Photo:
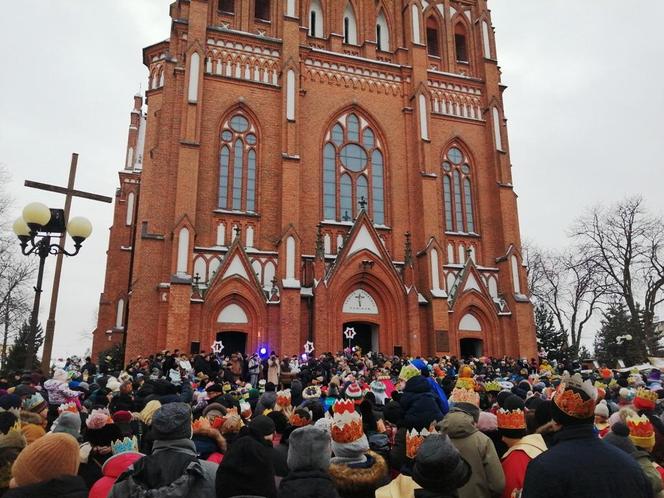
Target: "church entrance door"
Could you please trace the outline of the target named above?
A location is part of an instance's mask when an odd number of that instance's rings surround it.
[[[483,341],[480,339],[464,338],[460,340],[460,356],[463,357],[470,357],[468,356],[481,357],[483,354]]]
[[[216,340],[221,341],[224,347],[221,355],[228,356],[234,353],[246,353],[247,333],[243,332],[225,331],[216,333]]]
[[[351,347],[355,346],[361,348],[363,355],[370,351],[377,353],[379,352],[379,326],[375,324],[364,322],[345,322],[341,331],[344,349],[348,347],[349,341],[343,333],[348,328],[353,328],[356,334],[354,338],[350,342]]]

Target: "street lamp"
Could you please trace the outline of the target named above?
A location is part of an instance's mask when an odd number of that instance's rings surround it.
[[[35,255],[40,258],[32,312],[30,322],[30,328],[27,347],[27,353],[24,369],[33,370],[32,359],[34,355],[34,343],[36,335],[45,261],[49,255],[63,254],[69,256],[75,256],[79,251],[84,240],[89,237],[92,232],[92,225],[88,219],[81,217],[74,217],[65,225],[64,211],[59,209],[50,209],[44,204],[36,202],[28,204],[23,210],[22,217],[17,219],[13,225],[13,230],[19,239],[22,253],[26,256]],[[64,232],[68,232],[74,242],[74,251],[65,250]],[[59,238],[58,243],[52,243],[51,237]]]

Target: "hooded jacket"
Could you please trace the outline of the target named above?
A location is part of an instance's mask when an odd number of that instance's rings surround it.
[[[471,479],[462,487],[458,489],[459,498],[488,498],[502,493],[505,485],[505,476],[499,459],[494,446],[490,439],[475,427],[472,416],[464,412],[449,412],[442,424],[442,429],[450,438],[453,444],[472,469]]]
[[[429,383],[425,377],[419,375],[412,378],[407,381],[402,395],[400,399],[400,403],[404,412],[404,425],[408,428],[414,428],[419,431],[424,428],[428,428],[432,421],[439,421],[443,418],[443,414],[436,396],[432,391]]]
[[[329,468],[329,473],[341,498],[363,498],[375,495],[375,490],[387,483],[389,478],[387,465],[384,459],[379,455],[371,451],[366,453],[367,461],[360,464],[354,464],[332,463]]]
[[[320,470],[299,470],[290,472],[281,482],[279,487],[278,494],[278,498],[340,498],[329,475],[325,472]]]
[[[211,462],[201,461],[196,457],[195,446],[190,439],[178,439],[169,441],[155,441],[152,454],[142,458],[132,465],[129,470],[120,476],[107,498],[144,498],[156,496],[163,498],[206,498],[215,495],[215,478],[217,465]]]
[[[88,494],[88,490],[83,480],[77,476],[63,476],[46,482],[9,489],[3,496],[3,498],[87,498]]]
[[[102,467],[103,476],[90,488],[89,498],[106,498],[109,494],[118,477],[128,469],[131,465],[144,456],[143,454],[132,452],[128,452],[115,455],[107,460]]]

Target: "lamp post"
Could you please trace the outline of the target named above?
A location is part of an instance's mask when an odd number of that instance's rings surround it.
[[[13,223],[13,230],[19,239],[22,253],[27,256],[35,254],[39,259],[39,263],[36,286],[34,288],[35,294],[31,316],[26,358],[24,368],[28,370],[33,370],[32,359],[35,353],[34,347],[37,330],[45,260],[50,255],[56,255],[61,253],[67,256],[75,256],[79,251],[84,240],[90,236],[92,229],[90,221],[82,217],[74,217],[65,225],[64,210],[50,209],[45,205],[37,202],[29,204],[23,209],[22,216]],[[74,250],[70,252],[65,249],[64,244],[52,243],[51,238],[63,238],[66,231],[74,241]],[[42,369],[48,369],[49,365],[42,365]]]

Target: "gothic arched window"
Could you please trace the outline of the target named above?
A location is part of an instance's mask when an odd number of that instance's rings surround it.
[[[447,232],[475,233],[474,209],[472,189],[472,172],[469,158],[458,146],[453,146],[446,151],[442,164],[443,197],[445,228]]]
[[[440,46],[439,29],[439,25],[437,20],[433,15],[427,18],[426,24],[427,50],[428,54],[437,57],[441,55]]]
[[[389,27],[383,10],[381,10],[378,15],[376,21],[376,36],[377,50],[382,51],[390,51],[390,38]]]
[[[223,125],[221,135],[221,144],[219,160],[219,177],[218,208],[239,211],[256,212],[257,162],[257,152],[258,142],[255,127],[243,113],[239,112],[232,115]]]
[[[309,28],[308,32],[310,37],[322,38],[324,33],[323,28],[324,17],[323,16],[323,11],[319,0],[311,0],[309,11]]]
[[[355,14],[352,6],[349,1],[346,7],[343,14],[343,42],[346,44],[350,44],[357,45],[357,24]]]
[[[466,30],[464,26],[461,22],[458,22],[455,27],[455,50],[456,58],[457,62],[467,63],[469,62],[469,58],[467,42]]]
[[[384,178],[385,172],[384,155],[380,141],[372,127],[355,113],[350,113],[342,116],[333,124],[326,137],[323,153],[323,214],[325,220],[350,221],[356,217],[363,205],[375,224],[380,225],[385,224],[385,201],[384,192],[385,182]]]

